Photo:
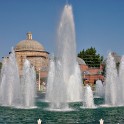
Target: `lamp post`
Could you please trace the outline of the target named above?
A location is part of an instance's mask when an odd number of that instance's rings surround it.
[[[38,91],[42,90],[40,88],[40,67],[39,69],[39,76],[38,87]]]

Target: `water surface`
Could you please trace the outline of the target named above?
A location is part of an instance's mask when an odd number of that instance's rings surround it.
[[[119,123],[120,124],[124,124],[124,107],[114,107],[108,108],[98,107],[95,109],[81,109],[82,103],[71,103],[70,102],[69,107],[73,109],[73,111],[50,111],[45,109],[48,108],[48,103],[37,101],[37,108],[31,109],[19,109],[7,107],[0,107],[0,124],[37,124],[37,121],[39,118],[42,119],[42,124],[71,124],[75,123],[84,124],[99,124],[99,120],[102,118],[104,120],[105,124],[115,124]],[[95,104],[97,104],[98,105],[103,103],[104,102],[103,99],[95,99]]]

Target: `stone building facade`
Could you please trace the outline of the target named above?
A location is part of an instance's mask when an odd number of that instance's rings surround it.
[[[23,64],[25,59],[27,58],[30,62],[35,68],[36,72],[40,72],[38,71],[41,70],[41,69],[46,67],[47,69],[49,60],[48,55],[50,54],[46,51],[45,50],[43,46],[37,41],[32,39],[32,34],[33,33],[29,32],[27,34],[27,39],[21,41],[16,45],[14,49],[15,51],[17,62],[19,69],[20,76],[22,74]]]

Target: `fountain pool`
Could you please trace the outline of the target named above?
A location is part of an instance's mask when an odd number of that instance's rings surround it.
[[[37,120],[40,118],[41,119],[43,124],[67,124],[71,123],[88,124],[99,124],[99,120],[102,118],[103,119],[105,124],[116,124],[118,123],[123,124],[124,122],[124,110],[123,112],[124,107],[119,107],[101,108],[97,107],[96,109],[83,109],[79,107],[82,106],[82,103],[78,102],[74,103],[70,103],[69,106],[74,110],[72,111],[51,111],[47,111],[46,108],[48,107],[48,103],[44,102],[41,102],[39,98],[39,101],[37,98],[36,106],[37,104],[37,108],[33,109],[17,109],[9,107],[0,107],[0,124],[22,124],[37,124]],[[99,105],[105,102],[103,101],[105,100],[98,98],[95,99],[95,104],[98,105]]]

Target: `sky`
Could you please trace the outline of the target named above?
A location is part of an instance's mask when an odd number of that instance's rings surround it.
[[[42,44],[48,52],[52,53],[54,50],[54,44],[56,40],[57,30],[62,11],[64,7],[67,2],[67,0],[0,0],[0,61],[3,56],[8,56],[8,54],[11,50],[11,48],[16,46],[19,41],[26,39],[26,33],[30,31],[33,35],[33,39],[36,40]],[[106,57],[109,51],[113,51],[120,55],[124,55],[124,0],[68,0],[68,2],[73,7],[73,11],[75,24],[76,35],[77,53],[84,49],[90,48],[91,46],[95,48],[100,55]]]

